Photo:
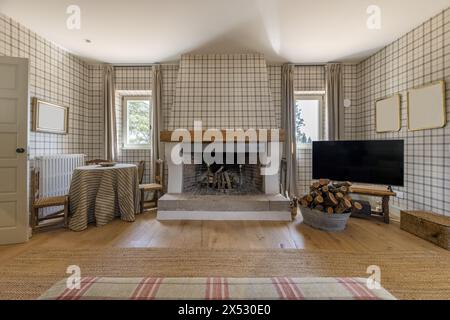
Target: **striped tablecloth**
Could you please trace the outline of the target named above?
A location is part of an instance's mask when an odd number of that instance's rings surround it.
[[[139,194],[138,173],[137,166],[130,164],[118,164],[113,167],[102,167],[97,165],[80,167],[75,169],[73,175],[69,193],[70,201],[70,211],[69,228],[74,231],[81,231],[87,228],[88,223],[95,221],[97,226],[102,226],[114,219],[115,216],[120,216],[122,220],[131,222],[135,220],[135,212],[137,212],[139,203],[138,194]]]

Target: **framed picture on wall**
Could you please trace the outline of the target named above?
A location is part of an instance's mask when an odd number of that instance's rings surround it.
[[[446,109],[445,86],[445,82],[442,80],[413,89],[408,91],[408,129],[412,131],[439,128],[446,126]]]
[[[391,132],[398,132],[401,128],[401,98],[399,94],[376,101],[376,133]]]
[[[52,133],[59,134],[67,134],[69,131],[69,108],[40,100],[34,97],[32,101],[33,113],[33,124],[32,122],[33,131],[38,132]]]

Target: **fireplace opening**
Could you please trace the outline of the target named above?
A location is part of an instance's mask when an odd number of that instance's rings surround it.
[[[240,154],[234,153],[234,160],[232,164],[228,163],[213,163],[209,164],[204,161],[200,164],[185,164],[183,171],[183,192],[201,195],[230,194],[239,194],[243,195],[250,194],[263,194],[263,179],[261,175],[261,166],[258,159],[254,164],[250,164],[250,153]],[[225,160],[227,155],[223,153],[223,159]],[[212,156],[215,157],[214,153]]]

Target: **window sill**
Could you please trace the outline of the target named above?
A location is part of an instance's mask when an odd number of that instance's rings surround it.
[[[297,144],[297,150],[311,150],[312,148],[312,144]]]
[[[131,150],[129,151],[134,150],[151,150],[151,147],[134,147],[130,146],[128,147],[121,147],[121,150]]]

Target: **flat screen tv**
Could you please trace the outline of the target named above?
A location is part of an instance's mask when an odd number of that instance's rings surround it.
[[[325,178],[337,181],[345,181],[393,186],[404,186],[404,140],[385,140],[383,141],[327,141],[313,142],[313,179]]]

